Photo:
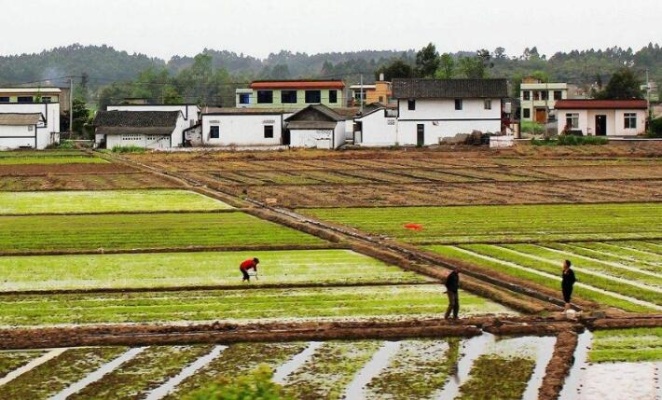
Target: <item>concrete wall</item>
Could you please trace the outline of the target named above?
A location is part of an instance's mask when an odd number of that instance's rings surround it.
[[[250,94],[250,104],[239,104],[239,93],[245,93],[245,91],[240,92],[236,91],[236,107],[251,108],[266,108],[291,109],[301,109],[306,107],[311,104],[322,104],[331,108],[341,108],[346,107],[346,98],[344,89],[291,89],[296,91],[297,93],[296,103],[281,103],[281,97],[282,91],[288,91],[289,89],[263,89],[272,91],[272,103],[258,103],[257,96],[257,89]],[[307,103],[305,100],[305,92],[308,90],[320,90],[320,103]],[[336,91],[337,97],[337,101],[334,103],[330,103],[329,98],[329,91]]]
[[[361,138],[361,142],[356,144],[368,147],[383,147],[392,146],[399,144],[397,119],[394,117],[386,117],[384,110],[380,110],[358,119],[356,121],[361,121],[362,125]]]
[[[0,126],[0,150],[9,150],[24,147],[38,148],[37,135],[35,126],[10,126],[6,125],[4,126]]]
[[[283,116],[279,114],[242,114],[220,115],[208,114],[202,116],[202,141],[204,145],[227,146],[233,145],[242,146],[277,145],[282,144]],[[219,126],[219,139],[210,139],[210,126]],[[273,138],[264,138],[266,124],[267,125],[273,126]]]

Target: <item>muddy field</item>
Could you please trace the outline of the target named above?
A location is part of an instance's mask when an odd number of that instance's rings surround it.
[[[531,146],[521,146],[513,150],[497,151],[474,149],[453,152],[432,150],[316,152],[288,151],[264,154],[235,152],[169,153],[154,153],[128,156],[130,160],[184,178],[194,185],[205,186],[231,195],[290,208],[321,207],[411,206],[436,205],[637,202],[662,200],[662,146],[658,143],[591,146],[592,153],[583,148],[538,148]]]

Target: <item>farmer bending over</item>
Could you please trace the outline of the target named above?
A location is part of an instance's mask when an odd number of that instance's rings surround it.
[[[253,259],[248,259],[244,261],[241,263],[239,268],[242,273],[243,277],[242,282],[246,281],[250,282],[250,275],[248,274],[248,270],[253,269],[257,274],[257,266],[259,263],[259,259],[257,258],[251,258]]]

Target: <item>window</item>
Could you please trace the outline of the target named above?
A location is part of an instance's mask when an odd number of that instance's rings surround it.
[[[329,90],[329,103],[334,104],[338,102],[337,93],[337,91],[335,90]]]
[[[17,102],[20,103],[32,103],[33,101],[33,100],[32,96],[20,96],[17,98]]]
[[[579,113],[566,113],[566,126],[572,129],[578,129],[579,127],[578,121],[579,117]]]
[[[0,103],[9,103],[9,97],[3,97],[5,96],[1,97],[0,98]]]
[[[541,100],[548,100],[548,93],[549,95],[548,91],[542,91],[540,92],[541,96]]]
[[[526,90],[525,90],[523,91],[522,92],[522,96],[523,100],[530,100],[530,91]]]
[[[416,108],[416,101],[414,99],[410,99],[409,101],[408,99],[408,110],[415,110]]]
[[[281,91],[281,103],[286,104],[292,104],[297,103],[297,91],[295,90],[285,90]]]
[[[491,99],[485,99],[484,102],[484,109],[487,110],[491,110],[492,108],[492,103]]]
[[[624,116],[624,128],[627,129],[635,129],[637,128],[636,119],[636,113],[625,113]]]
[[[239,96],[239,104],[250,104],[250,94],[248,93],[240,93]]]
[[[220,131],[219,126],[210,126],[210,131],[209,138],[212,139],[219,139],[220,137]]]
[[[553,96],[554,100],[561,100],[562,98],[562,91],[558,90],[557,90],[553,92]]]
[[[321,103],[321,91],[319,90],[306,90],[305,93],[305,102],[308,103]]]
[[[264,128],[264,138],[273,138],[274,136],[274,129],[273,125],[265,125]]]
[[[52,102],[52,98],[49,96],[45,96],[41,98],[41,102],[44,103],[50,103]]]
[[[257,93],[257,103],[262,104],[272,104],[273,102],[273,91],[269,90],[258,90]]]
[[[531,110],[528,108],[523,108],[522,111],[522,118],[525,119],[530,119],[531,117]]]
[[[455,110],[462,110],[463,106],[462,99],[455,99]]]

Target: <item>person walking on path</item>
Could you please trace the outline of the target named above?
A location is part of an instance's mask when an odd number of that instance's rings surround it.
[[[449,319],[452,311],[453,319],[457,319],[459,311],[459,299],[458,295],[459,285],[459,270],[456,266],[448,275],[446,278],[445,285],[449,303],[445,315],[445,319]]]
[[[572,265],[569,260],[565,260],[563,264],[562,277],[562,289],[563,297],[565,304],[564,311],[570,310],[571,306],[571,297],[573,289],[573,286],[576,281],[575,275],[573,270],[571,269]]]
[[[253,269],[257,275],[257,266],[259,263],[259,259],[257,258],[251,258],[253,259],[248,259],[244,261],[241,263],[239,268],[243,276],[242,281],[242,282],[246,281],[250,282],[250,276],[248,272],[249,270]]]

